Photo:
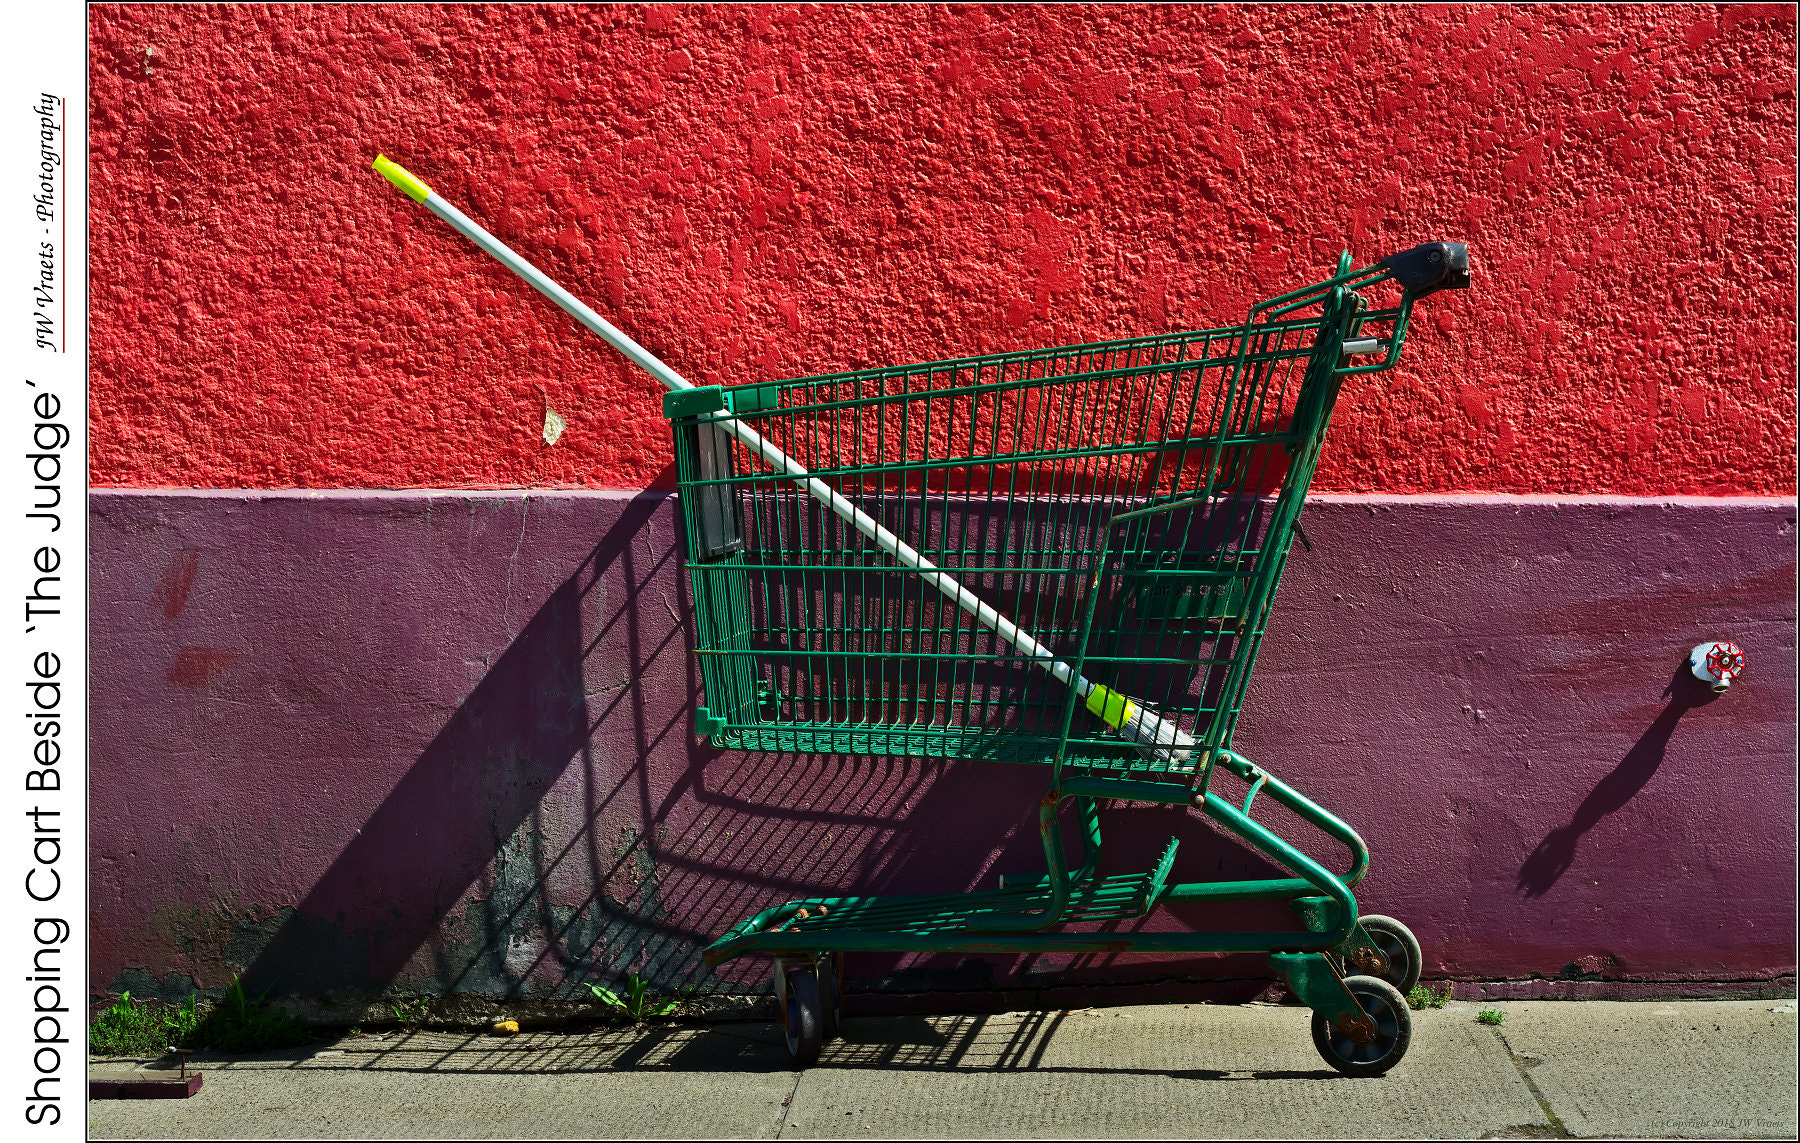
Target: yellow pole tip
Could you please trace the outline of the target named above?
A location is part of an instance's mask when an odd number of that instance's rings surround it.
[[[403,167],[379,153],[372,165],[373,169],[405,193],[416,202],[423,203],[432,192],[429,186]]]
[[[1131,716],[1135,704],[1121,694],[1102,685],[1095,685],[1087,697],[1085,705],[1093,714],[1110,726],[1120,729]]]

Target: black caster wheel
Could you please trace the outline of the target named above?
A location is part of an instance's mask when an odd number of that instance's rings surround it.
[[[1312,1020],[1312,1038],[1319,1053],[1330,1066],[1344,1075],[1358,1078],[1380,1076],[1397,1064],[1409,1048],[1411,1031],[1410,1011],[1401,993],[1388,981],[1368,976],[1350,976],[1343,983],[1366,1012],[1368,1023],[1359,1029],[1346,1029],[1335,1024],[1323,1014],[1315,1011]]]
[[[1369,915],[1360,918],[1360,923],[1372,942],[1387,960],[1388,969],[1378,975],[1394,986],[1404,997],[1418,984],[1422,969],[1422,952],[1418,940],[1406,926],[1394,918],[1380,915]]]
[[[821,1008],[821,1036],[823,1041],[828,1043],[841,1035],[841,1006],[843,971],[843,952],[821,953],[816,960],[815,971]]]
[[[816,969],[808,965],[794,965],[777,963],[775,982],[779,1021],[783,1028],[787,1048],[796,1066],[804,1067],[817,1062],[823,1045],[823,1017]]]

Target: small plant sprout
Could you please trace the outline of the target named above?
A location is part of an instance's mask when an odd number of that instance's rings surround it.
[[[1502,1024],[1505,1018],[1504,1012],[1494,1008],[1484,1008],[1478,1014],[1476,1018],[1479,1023],[1490,1026],[1498,1026]]]
[[[584,984],[596,1000],[608,1010],[610,1015],[621,1017],[635,1023],[671,1015],[685,1003],[691,994],[691,988],[673,997],[664,997],[659,1001],[652,998],[649,989],[649,982],[634,972],[626,980],[626,996],[622,997],[610,989],[591,983]]]

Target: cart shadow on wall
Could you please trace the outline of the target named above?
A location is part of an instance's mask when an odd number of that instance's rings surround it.
[[[653,657],[661,647],[639,648],[638,589],[657,568],[641,569],[642,533],[658,506],[659,497],[638,497],[575,571],[556,587],[301,902],[283,915],[272,937],[249,959],[243,978],[249,991],[357,998],[384,990],[431,991],[476,990],[500,976],[510,994],[520,992],[528,976],[507,963],[516,929],[547,909],[538,890],[548,864],[570,858],[569,848],[551,859],[543,851],[542,798],[577,765],[583,786],[591,791],[600,779],[592,739],[597,724],[587,679],[597,633],[583,623],[583,609],[609,593],[596,591],[608,577],[625,580],[625,603],[601,628],[624,622],[626,644],[635,652]],[[598,883],[615,875],[629,861],[604,859],[591,845],[583,856]],[[422,949],[428,949],[433,966],[426,980],[412,978]],[[476,904],[463,919],[450,916],[472,887]],[[645,746],[647,726],[631,727],[634,745]],[[460,941],[449,933],[460,919],[472,930]],[[632,701],[630,694],[614,694],[609,705]]]
[[[682,552],[656,549],[650,524],[665,498],[649,493],[631,500],[618,522],[544,602],[300,903],[226,953],[250,991],[367,1003],[382,994],[499,996],[587,1001],[587,981],[610,986],[637,972],[658,992],[762,993],[768,985],[751,966],[714,975],[697,954],[730,920],[785,898],[852,884],[880,893],[954,891],[1041,863],[1034,816],[1041,778],[1032,768],[984,762],[714,751],[695,739],[693,716],[699,690],[686,577],[669,576]],[[991,959],[870,953],[850,961],[850,987],[985,994],[991,1004],[997,987],[1034,990],[1086,981],[1170,981],[1174,968],[1102,955]],[[1182,864],[1199,876],[1268,876],[1269,866],[1186,815],[1151,806],[1108,812],[1108,862],[1142,864],[1172,831],[1183,838]],[[1196,972],[1192,962],[1180,970],[1183,989],[1212,979],[1211,998],[1246,998],[1268,984],[1261,958],[1228,958]],[[686,691],[673,701],[648,686],[672,654],[681,659]],[[577,791],[583,806],[573,818],[544,802],[552,789]],[[674,763],[674,782],[660,789],[652,758]],[[1171,914],[1183,924],[1220,924],[1216,905],[1205,918]]]

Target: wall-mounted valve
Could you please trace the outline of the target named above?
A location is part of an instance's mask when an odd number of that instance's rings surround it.
[[[1708,685],[1717,694],[1727,690],[1735,678],[1743,672],[1747,661],[1745,653],[1736,644],[1726,641],[1699,644],[1689,654],[1689,667],[1695,677]]]

